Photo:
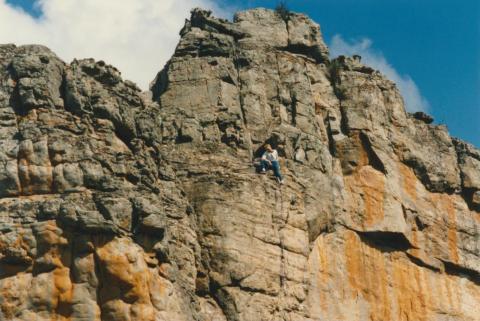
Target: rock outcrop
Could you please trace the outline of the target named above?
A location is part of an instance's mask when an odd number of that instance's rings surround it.
[[[0,320],[132,321],[136,320],[211,321],[337,321],[424,320],[476,321],[480,313],[480,151],[467,143],[451,138],[444,126],[434,125],[428,115],[406,113],[397,87],[377,71],[360,63],[359,57],[330,59],[318,25],[302,14],[280,15],[264,8],[237,13],[233,22],[213,18],[209,12],[196,9],[181,31],[181,39],[171,59],[152,83],[151,93],[142,93],[132,82],[122,80],[119,71],[101,61],[77,60],[67,65],[46,47],[3,45],[0,50]],[[256,175],[252,162],[267,141],[279,150],[286,183],[279,186],[271,176]]]

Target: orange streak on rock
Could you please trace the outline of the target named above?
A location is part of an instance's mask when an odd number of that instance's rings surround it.
[[[322,236],[317,243],[317,248],[316,246],[317,251],[319,266],[319,272],[317,275],[317,283],[318,289],[320,289],[319,293],[320,297],[320,303],[322,311],[328,311],[328,305],[327,298],[324,290],[323,292],[324,285],[328,283],[329,279],[329,268],[328,264],[329,256],[327,252],[328,249],[324,241],[324,239]]]
[[[398,259],[393,262],[393,286],[397,303],[397,316],[393,319],[400,321],[408,321],[412,320],[419,321],[430,320],[426,304],[427,300],[426,295],[430,290],[427,283],[424,278],[424,274],[419,272],[420,268],[402,259]]]
[[[413,229],[411,236],[412,236],[410,242],[411,240],[412,245],[418,249],[412,249],[412,252],[417,253],[419,252],[418,248],[420,248],[418,238],[418,234],[421,233]]]
[[[385,176],[380,172],[369,165],[362,167],[351,175],[347,176],[344,176],[345,187],[348,193],[350,199],[346,202],[351,206],[350,212],[355,215],[354,220],[361,219],[358,223],[363,227],[370,227],[381,222],[384,217],[385,181]]]
[[[446,214],[448,219],[447,228],[447,239],[450,259],[455,263],[458,263],[459,259],[458,248],[457,232],[456,213],[454,202],[451,196],[444,194],[434,195],[432,200],[438,202],[440,207],[440,211]]]
[[[358,280],[361,275],[361,254],[358,248],[358,241],[356,240],[357,236],[354,232],[348,231],[345,236],[346,240],[345,247],[345,254],[348,276],[349,281],[352,292],[352,297],[355,298],[359,295],[358,291],[360,287]]]
[[[108,301],[114,301],[121,294],[121,300],[130,304],[130,311],[133,319],[149,321],[154,319],[154,314],[150,299],[148,286],[150,279],[150,275],[147,266],[135,245],[130,243],[124,239],[116,239],[97,248],[97,255],[105,270],[105,279],[106,285],[101,295],[105,296]]]
[[[350,285],[353,290],[353,298],[360,296],[364,298],[369,304],[370,311],[369,312],[371,321],[376,321],[391,320],[391,304],[387,287],[388,283],[388,275],[383,254],[374,248],[364,244],[354,232],[348,231],[346,234],[345,252],[348,277]]]
[[[456,216],[456,213],[454,208],[451,203],[452,202],[448,202],[449,206],[447,207],[447,211],[449,220],[448,233],[448,242],[450,255],[453,261],[453,262],[458,263],[459,259],[458,249],[457,242]]]
[[[416,284],[416,289],[418,293],[418,299],[419,300],[415,301],[416,306],[416,310],[422,315],[426,315],[427,311],[425,310],[427,309],[426,304],[428,294],[428,290],[424,277],[423,270],[411,265],[411,266],[413,270],[414,279]]]
[[[12,278],[6,281],[2,288],[0,292],[0,296],[2,297],[2,303],[0,306],[0,310],[6,319],[13,319],[15,315],[16,308],[16,304],[15,304],[18,299],[14,292],[16,287],[14,283],[16,278]]]
[[[63,268],[58,268],[53,271],[53,280],[55,288],[57,292],[56,294],[58,297],[56,312],[58,317],[56,320],[63,320],[61,321],[69,320],[72,312],[72,302],[74,285],[71,281],[70,276],[70,269],[65,267]]]
[[[312,293],[322,300],[326,296],[327,307],[324,302],[314,301],[322,312],[314,316],[324,315],[325,319],[334,320],[391,321],[435,321],[442,315],[449,315],[456,316],[455,320],[476,320],[472,313],[466,310],[474,304],[476,298],[480,298],[480,290],[474,283],[466,281],[461,283],[458,277],[439,272],[435,272],[412,263],[403,252],[383,252],[362,241],[358,234],[346,229],[343,233],[343,244],[336,243],[334,238],[323,238],[318,241],[313,262],[318,268],[316,277],[317,287],[312,289]],[[338,309],[338,301],[348,305],[349,312],[345,315],[341,314],[344,309]],[[325,290],[335,291],[332,296],[320,292]],[[332,257],[337,257],[336,263],[332,263]],[[342,300],[342,292],[347,294]],[[327,263],[322,261],[327,258]]]
[[[398,163],[398,167],[401,175],[402,177],[402,185],[403,189],[406,193],[406,194],[410,196],[413,201],[417,200],[417,191],[416,186],[418,181],[415,174],[411,168],[401,163]]]
[[[365,225],[370,226],[379,222],[384,218],[384,203],[385,181],[385,175],[369,166],[362,167],[357,175],[358,182],[363,190],[365,221],[364,220]]]
[[[451,275],[446,275],[444,279],[444,283],[446,291],[446,295],[450,309],[454,311],[461,311],[461,298],[458,287],[458,280],[455,280],[454,277],[450,276]]]

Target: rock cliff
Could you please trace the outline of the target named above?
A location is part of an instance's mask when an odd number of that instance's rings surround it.
[[[208,11],[196,9],[181,31],[181,39],[173,56],[153,82],[149,93],[143,93],[131,82],[122,80],[119,71],[103,62],[85,59],[66,64],[46,47],[0,45],[0,320],[145,321],[389,321],[476,321],[480,313],[480,150],[450,136],[444,126],[432,124],[428,115],[406,113],[402,98],[394,83],[360,61],[360,57],[340,57],[330,60],[318,25],[304,15],[256,9],[238,13],[232,22],[212,17]],[[269,175],[258,175],[251,163],[267,141],[279,150],[285,185],[280,185]]]

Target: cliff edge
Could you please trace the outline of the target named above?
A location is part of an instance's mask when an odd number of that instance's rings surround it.
[[[133,82],[123,81],[118,70],[104,62],[85,59],[66,64],[46,47],[0,45],[0,320],[143,321],[386,321],[476,321],[480,313],[480,151],[469,144],[450,137],[445,127],[433,124],[427,115],[406,113],[402,98],[394,83],[375,70],[361,63],[360,57],[339,57],[330,61],[319,26],[304,15],[255,9],[237,13],[233,22],[215,18],[207,11],[195,9],[183,29],[174,55],[152,83],[150,92],[142,93]],[[280,185],[269,175],[258,175],[251,163],[267,141],[279,150],[285,185]]]

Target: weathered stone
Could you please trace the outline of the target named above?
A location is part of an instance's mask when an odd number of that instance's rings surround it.
[[[252,47],[252,48],[264,46],[279,47],[287,47],[288,43],[288,32],[286,24],[282,17],[273,11],[261,8],[235,13],[234,22],[247,35],[239,40],[240,45],[247,49],[247,48]]]
[[[0,45],[0,119],[0,320],[158,320],[213,321],[292,320],[296,321],[363,320],[477,321],[480,297],[479,223],[480,195],[480,151],[473,146],[450,137],[445,127],[432,124],[424,114],[408,115],[395,84],[356,57],[339,57],[331,62],[318,25],[304,15],[256,9],[238,13],[233,22],[213,17],[209,11],[195,9],[181,32],[181,39],[173,56],[152,84],[151,92],[142,94],[132,82],[122,80],[119,71],[103,62],[85,58],[66,65],[45,47]],[[277,148],[285,184],[279,185],[271,175],[256,175],[252,162],[262,154],[265,142]]]
[[[9,75],[16,84],[16,89],[17,93],[14,98],[14,108],[20,113],[25,113],[32,108],[44,107],[49,108],[63,107],[63,102],[60,91],[64,66],[64,63],[47,48],[42,46],[24,46],[17,49],[10,64],[11,68],[8,68]]]
[[[288,35],[288,42],[289,50],[291,50],[302,53],[303,52],[315,59],[318,62],[328,61],[328,49],[323,41],[320,26],[309,19],[306,15],[298,14],[289,14],[287,23]]]
[[[472,199],[472,203],[478,210],[480,207],[480,191],[477,191],[473,193]]]
[[[454,139],[453,141],[455,145],[457,151],[459,162],[460,171],[462,180],[462,185],[465,189],[469,189],[480,190],[480,152],[470,144]]]
[[[434,119],[429,115],[423,112],[415,112],[413,115],[414,118],[422,121],[426,123],[426,124],[430,124],[432,123]]]

